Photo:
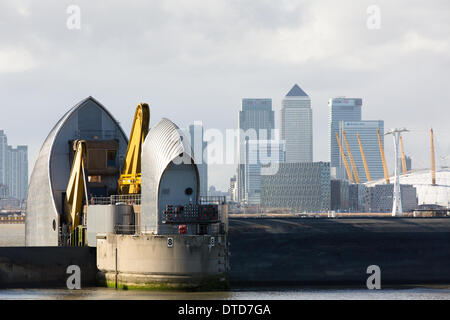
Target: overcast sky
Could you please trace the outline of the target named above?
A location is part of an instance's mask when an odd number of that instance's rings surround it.
[[[29,148],[30,173],[42,143],[53,126],[68,109],[90,94],[107,107],[128,134],[137,102],[149,102],[151,109],[151,126],[165,116],[182,127],[200,119],[206,128],[236,128],[241,98],[272,98],[278,128],[281,99],[296,82],[312,99],[314,135],[314,161],[328,161],[328,98],[336,96],[359,97],[363,99],[363,120],[385,120],[385,128],[406,127],[412,131],[404,136],[405,152],[413,157],[413,168],[429,167],[429,129],[432,125],[436,133],[437,159],[441,164],[450,164],[439,158],[450,154],[450,78],[450,4],[449,0],[411,1],[268,1],[246,0],[218,1],[206,0],[186,1],[43,1],[0,0],[0,128],[6,131],[10,145],[27,144]],[[235,166],[210,166],[209,183],[225,191]],[[78,5],[81,10],[81,28],[70,30],[65,26],[70,15],[66,11],[70,4]],[[380,10],[380,29],[369,29],[367,7],[377,5]],[[386,153],[392,171],[393,145],[391,137],[386,139]]]

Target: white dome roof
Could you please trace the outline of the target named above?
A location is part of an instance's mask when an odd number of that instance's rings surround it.
[[[450,168],[443,168],[436,171],[436,185],[431,185],[431,170],[427,169],[417,170],[411,171],[405,174],[400,175],[400,184],[412,184],[417,190],[418,204],[436,204],[448,207],[450,206]],[[385,183],[384,178],[366,183],[366,186],[372,186]],[[394,181],[394,177],[390,177],[390,181]]]

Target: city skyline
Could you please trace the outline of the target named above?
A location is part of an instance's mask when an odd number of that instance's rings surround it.
[[[103,102],[121,123],[125,132],[129,134],[135,105],[142,101],[150,103],[152,126],[165,116],[184,128],[197,120],[202,120],[206,130],[236,128],[236,114],[242,97],[266,97],[272,99],[275,113],[275,124],[279,124],[278,114],[286,89],[297,83],[311,96],[313,113],[314,161],[328,161],[327,102],[329,98],[343,95],[364,98],[364,119],[384,119],[386,128],[405,127],[411,130],[404,138],[405,151],[413,160],[413,168],[429,168],[428,133],[430,126],[435,129],[437,144],[437,162],[443,162],[440,157],[450,154],[450,134],[445,120],[450,118],[450,111],[443,103],[450,99],[446,70],[450,67],[448,39],[448,2],[439,2],[434,6],[406,1],[395,2],[379,1],[381,28],[373,29],[367,28],[367,7],[372,3],[344,1],[337,6],[331,1],[305,3],[292,1],[278,3],[256,2],[229,3],[222,1],[206,4],[202,2],[173,6],[160,3],[142,3],[132,7],[111,3],[105,16],[104,5],[81,0],[78,4],[81,9],[81,28],[77,30],[66,29],[67,4],[62,2],[57,4],[7,1],[0,3],[0,19],[11,27],[0,30],[3,41],[0,51],[0,93],[2,97],[2,111],[7,111],[7,120],[0,124],[10,137],[10,144],[27,144],[29,148],[29,173],[49,130],[70,106],[90,95]],[[209,183],[225,191],[236,168],[231,165],[212,165],[210,169]],[[393,143],[386,140],[386,160],[391,171],[393,159]],[[189,23],[192,12],[196,13],[196,24]],[[116,14],[121,16],[120,22],[113,18]]]
[[[14,147],[8,144],[8,139],[6,133],[0,129],[0,185],[3,189],[2,193],[8,198],[22,201],[26,199],[28,184],[28,147],[25,145],[18,145]]]

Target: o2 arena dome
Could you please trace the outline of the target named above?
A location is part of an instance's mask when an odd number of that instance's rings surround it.
[[[432,186],[431,170],[427,169],[418,170],[414,170],[399,176],[400,184],[409,184],[414,186],[417,189],[418,205],[427,204],[434,204],[446,207],[450,207],[450,168],[442,168],[436,171],[436,184]],[[369,187],[385,183],[384,178],[366,183]],[[391,177],[390,180],[394,182],[395,177]]]

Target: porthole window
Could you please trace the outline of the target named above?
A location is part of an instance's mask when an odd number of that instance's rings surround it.
[[[53,227],[54,232],[56,229],[56,223],[55,219],[53,219],[52,225]]]
[[[193,189],[189,187],[185,189],[185,194],[188,195],[192,195],[193,191]]]

